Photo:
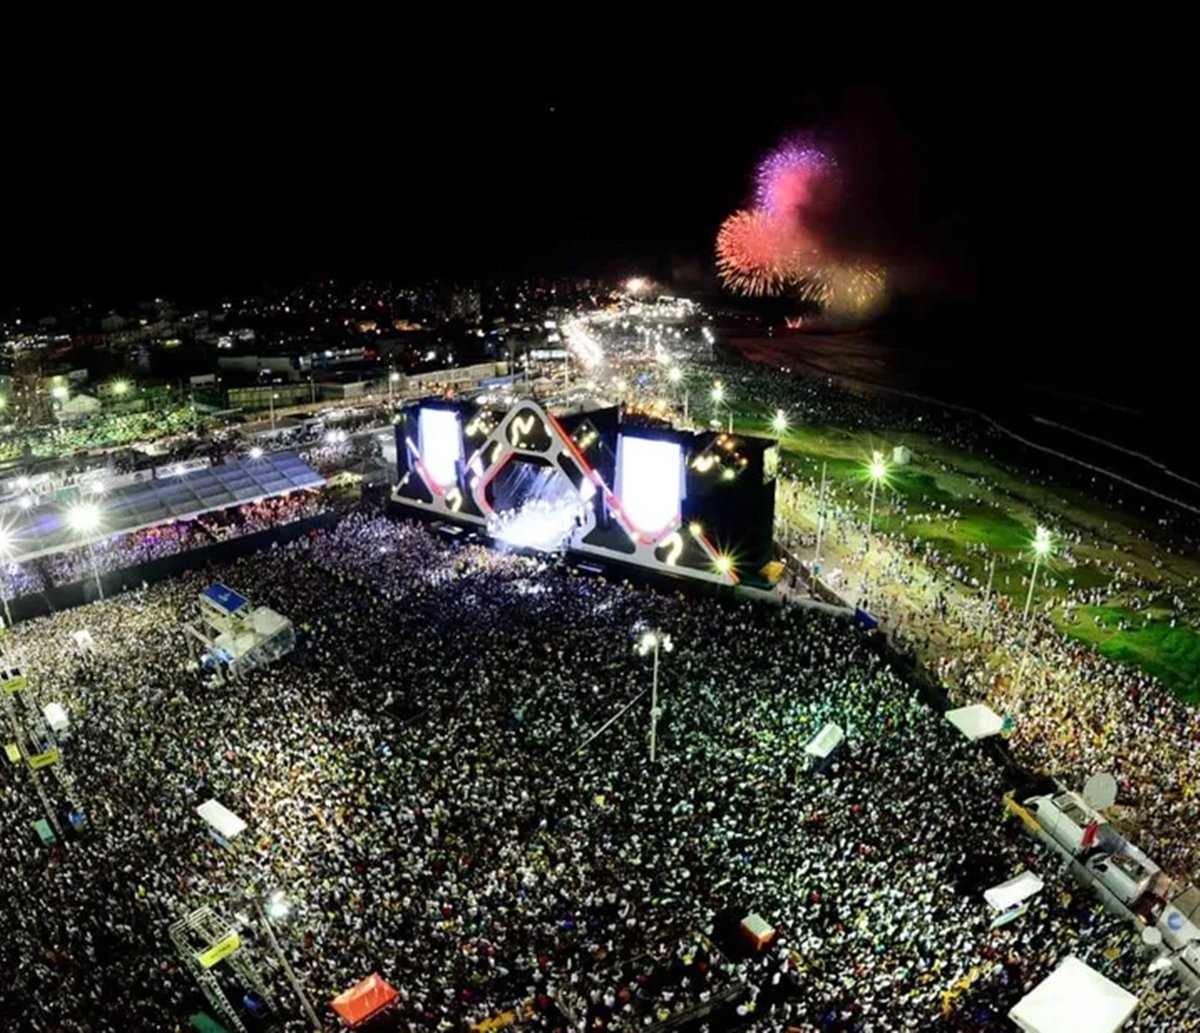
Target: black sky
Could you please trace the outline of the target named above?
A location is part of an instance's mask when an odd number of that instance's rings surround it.
[[[378,66],[368,73],[316,67],[303,74],[223,67],[220,74],[165,77],[118,65],[59,103],[52,94],[14,110],[9,132],[20,156],[9,166],[6,227],[11,267],[0,288],[0,308],[33,307],[84,296],[121,298],[165,293],[192,297],[315,275],[466,278],[515,273],[604,272],[711,273],[711,244],[721,219],[747,199],[755,161],[787,132],[817,129],[831,134],[853,159],[846,232],[914,276],[914,288],[968,295],[976,289],[976,157],[961,93],[899,87],[788,84],[752,102],[682,73],[665,81],[581,90],[555,83],[515,91],[481,67],[471,88],[443,89],[437,81],[405,79]]]

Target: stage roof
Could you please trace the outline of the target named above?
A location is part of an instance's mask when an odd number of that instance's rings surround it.
[[[65,520],[69,505],[49,505],[13,514],[16,518],[10,530],[13,540],[13,560],[20,561],[69,549],[81,543],[185,519],[301,489],[322,487],[326,479],[290,453],[273,453],[256,459],[244,458],[211,467],[119,487],[104,495],[84,496],[81,501],[95,503],[101,514],[101,524],[89,534],[78,535]]]

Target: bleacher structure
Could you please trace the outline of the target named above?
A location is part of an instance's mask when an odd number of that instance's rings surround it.
[[[200,620],[184,625],[191,641],[201,646],[201,663],[222,680],[226,675],[236,679],[256,668],[270,664],[293,650],[295,643],[295,629],[290,619],[267,607],[252,605],[248,598],[217,582],[200,593]]]

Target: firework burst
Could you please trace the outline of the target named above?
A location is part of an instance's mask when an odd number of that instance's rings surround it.
[[[833,162],[825,153],[811,146],[796,142],[788,142],[779,147],[765,158],[758,167],[756,179],[756,207],[775,216],[801,220],[813,198],[813,193],[820,179],[832,171]]]
[[[791,279],[790,258],[796,250],[797,241],[786,222],[757,209],[737,211],[721,224],[716,241],[717,268],[722,281],[727,288],[749,296],[777,295]]]
[[[883,299],[887,276],[882,268],[860,263],[830,263],[813,265],[797,272],[796,279],[801,297],[818,304],[829,313],[850,316],[863,316],[875,309]]]

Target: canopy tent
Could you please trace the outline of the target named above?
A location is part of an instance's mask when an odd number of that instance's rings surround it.
[[[973,704],[968,706],[948,711],[945,715],[947,720],[956,727],[965,738],[974,741],[996,735],[1002,730],[1004,720],[985,704]]]
[[[398,992],[377,974],[372,974],[347,991],[332,1000],[331,1006],[347,1026],[353,1030],[384,1010],[399,998]]]
[[[227,845],[241,835],[247,827],[243,820],[215,799],[211,799],[195,808],[197,814],[206,822],[211,832],[223,845]]]
[[[845,734],[842,728],[835,723],[829,722],[804,747],[805,753],[819,760],[824,760],[845,740]]]
[[[1001,884],[992,887],[984,892],[985,901],[995,910],[1002,911],[1019,904],[1042,890],[1044,884],[1040,877],[1028,870]]]
[[[1008,1013],[1010,1019],[1026,1033],[1116,1033],[1130,1017],[1138,1004],[1138,998],[1073,956],[1067,956],[1052,973],[1014,1006]]]

